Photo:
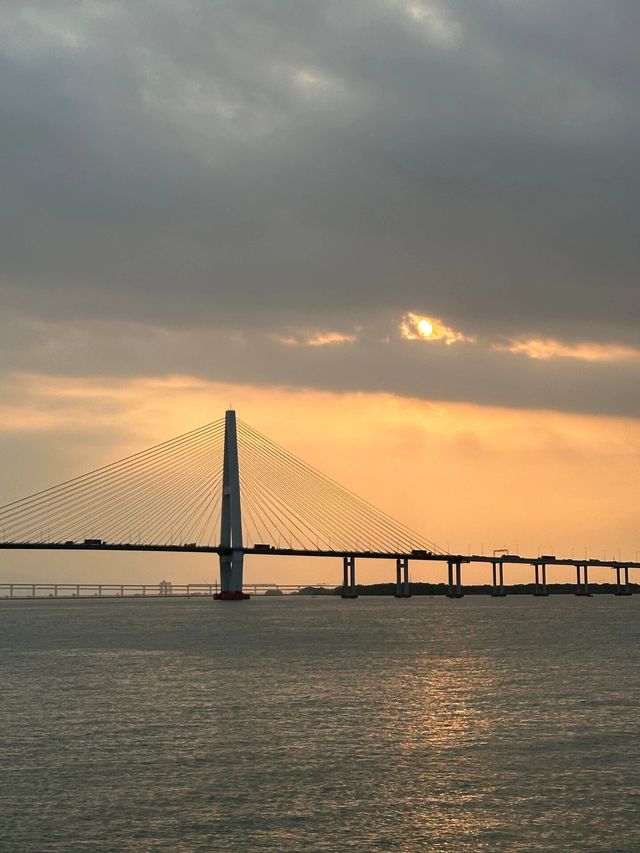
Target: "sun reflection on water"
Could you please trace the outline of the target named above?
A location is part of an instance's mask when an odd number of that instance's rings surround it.
[[[491,728],[491,719],[483,714],[482,694],[491,694],[494,684],[486,663],[483,659],[467,660],[445,658],[437,661],[431,660],[426,661],[413,680],[410,705],[411,711],[404,729],[403,748],[410,750],[429,748],[439,750],[454,749],[486,742]]]

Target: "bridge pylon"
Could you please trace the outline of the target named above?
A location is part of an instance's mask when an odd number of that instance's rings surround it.
[[[223,474],[220,541],[222,550],[220,554],[220,591],[213,596],[217,600],[235,601],[249,599],[249,594],[243,592],[243,544],[241,499],[237,435],[236,414],[234,410],[228,410],[225,415]]]

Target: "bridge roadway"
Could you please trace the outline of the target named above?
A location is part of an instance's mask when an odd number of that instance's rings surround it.
[[[505,597],[504,565],[531,565],[534,569],[534,596],[548,596],[546,570],[548,566],[570,566],[576,570],[576,595],[590,596],[588,568],[606,568],[616,571],[616,595],[630,595],[629,570],[640,568],[640,562],[634,561],[563,558],[552,555],[529,557],[499,552],[492,556],[478,555],[437,554],[429,551],[387,552],[360,550],[355,551],[284,548],[266,545],[240,548],[245,555],[338,558],[343,560],[342,598],[357,598],[356,559],[375,559],[396,560],[396,598],[410,598],[409,561],[446,563],[448,568],[447,596],[451,598],[463,598],[462,565],[473,563],[492,565],[492,597]],[[185,553],[233,554],[233,549],[221,546],[199,545],[192,543],[178,545],[92,542],[6,542],[0,542],[0,549],[25,550],[105,551]],[[124,594],[122,585],[115,585],[119,590],[118,594]],[[107,585],[96,585],[106,590]],[[245,585],[248,590],[254,585]]]
[[[412,561],[454,563],[469,563],[535,565],[583,566],[587,565],[591,567],[640,569],[640,562],[623,560],[608,560],[573,558],[561,558],[549,555],[542,555],[535,557],[505,554],[491,556],[474,554],[442,554],[419,551],[380,552],[363,550],[333,550],[284,548],[273,546],[269,548],[244,547],[240,549],[245,555],[341,558],[386,559],[391,560],[406,559]],[[0,541],[0,549],[15,550],[115,551],[230,554],[232,549],[219,546],[188,544],[157,544],[113,543],[89,544],[82,542],[14,542]]]

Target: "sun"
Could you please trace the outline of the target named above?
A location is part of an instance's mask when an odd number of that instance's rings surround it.
[[[420,341],[432,343],[439,342],[450,345],[460,341],[473,342],[474,339],[445,324],[442,319],[432,315],[424,315],[409,311],[403,315],[399,326],[401,338],[408,341]]]
[[[418,321],[416,325],[417,330],[421,336],[426,338],[430,337],[433,333],[433,326],[431,322],[424,318]]]

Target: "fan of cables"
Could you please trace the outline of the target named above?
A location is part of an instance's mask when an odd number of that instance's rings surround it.
[[[223,418],[170,440],[0,508],[0,537],[7,542],[80,542],[86,539],[98,539],[113,544],[182,545],[216,546],[220,541],[225,422]],[[282,548],[329,551],[408,552],[415,549],[444,553],[434,543],[387,515],[239,420],[237,428],[244,547],[265,543]]]
[[[0,535],[5,542],[62,542],[98,538],[111,543],[153,544],[218,543],[219,536],[224,435],[224,420],[221,419],[145,450],[0,508]]]
[[[384,553],[408,552],[415,549],[444,553],[438,546],[381,511],[306,463],[242,421],[237,422],[244,537],[246,545],[258,542],[285,548],[336,551],[368,551]]]

